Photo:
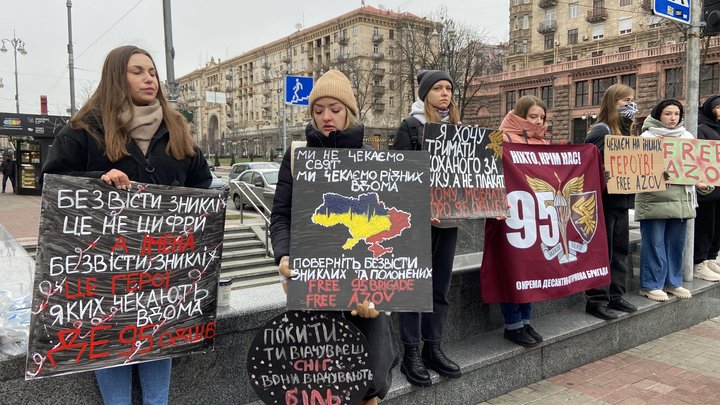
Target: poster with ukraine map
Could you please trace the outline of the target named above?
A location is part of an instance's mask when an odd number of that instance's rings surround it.
[[[367,299],[379,310],[389,311],[428,312],[432,310],[432,272],[430,249],[430,201],[429,154],[423,151],[385,151],[361,149],[296,148],[294,158],[293,195],[290,254],[290,267],[297,273],[289,283],[287,308],[293,310],[350,310]]]

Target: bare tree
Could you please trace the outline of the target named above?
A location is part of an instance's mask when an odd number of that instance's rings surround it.
[[[96,82],[92,80],[79,80],[79,87],[77,93],[78,97],[77,108],[81,108],[90,98],[94,92],[97,86]]]
[[[374,87],[373,74],[373,64],[369,60],[359,57],[344,61],[338,67],[349,79],[355,94],[358,105],[358,117],[362,123],[369,110],[374,107],[377,102],[376,91]]]

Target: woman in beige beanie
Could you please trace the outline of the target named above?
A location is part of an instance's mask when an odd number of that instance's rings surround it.
[[[365,149],[363,142],[364,129],[358,120],[358,106],[350,83],[346,76],[338,70],[329,70],[317,80],[309,96],[311,122],[306,128],[307,147],[342,148]],[[399,360],[397,348],[389,316],[379,314],[372,304],[365,300],[364,304],[358,304],[356,309],[343,315],[361,331],[369,343],[368,364],[374,377],[368,388],[363,404],[376,404],[379,398],[384,398],[392,383],[392,370]],[[291,148],[287,149],[280,170],[272,209],[270,230],[274,254],[285,289],[293,274],[289,266],[289,253],[293,179],[291,172]]]

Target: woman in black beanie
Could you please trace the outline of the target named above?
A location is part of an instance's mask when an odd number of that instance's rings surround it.
[[[458,231],[458,221],[437,221],[432,224],[431,232],[433,300],[433,313],[399,313],[401,341],[404,345],[404,354],[400,370],[411,384],[419,386],[431,386],[431,379],[427,369],[431,369],[446,377],[457,378],[461,376],[461,371],[458,365],[448,358],[441,349],[443,327],[448,311],[449,305],[447,297],[450,285]],[[394,139],[394,150],[422,150],[422,135],[425,122],[459,124],[459,110],[453,99],[453,81],[447,72],[438,70],[421,70],[417,77],[419,85],[418,93],[419,97],[411,107],[410,117],[403,119]],[[422,351],[420,346],[424,342]]]
[[[707,195],[698,195],[698,206],[696,210],[696,217],[694,231],[694,251],[693,255],[694,271],[694,277],[713,282],[720,281],[720,267],[716,262],[720,245],[720,187]],[[720,141],[720,95],[714,95],[704,101],[698,115],[698,124],[697,139]]]

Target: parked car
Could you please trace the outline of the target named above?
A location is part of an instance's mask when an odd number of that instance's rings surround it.
[[[230,197],[238,210],[242,210],[245,204],[252,205],[240,190],[241,186],[248,194],[250,199],[258,206],[261,200],[270,210],[278,179],[279,168],[274,168],[256,169],[246,170],[235,180],[230,180]]]
[[[227,183],[219,176],[213,171],[211,171],[212,179],[212,180],[211,184],[209,188],[211,189],[222,190],[229,190],[229,187]]]
[[[229,180],[233,180],[237,178],[240,174],[247,170],[254,169],[279,169],[280,164],[276,162],[245,162],[233,164],[231,168],[228,176]]]

